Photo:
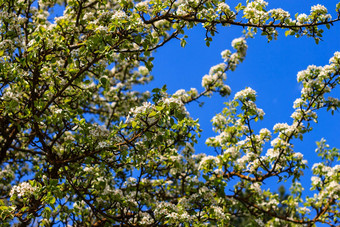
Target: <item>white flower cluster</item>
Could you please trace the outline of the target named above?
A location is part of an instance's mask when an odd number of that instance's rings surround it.
[[[213,84],[215,80],[214,79],[211,75],[205,75],[204,77],[203,75],[202,82],[202,87],[208,88],[213,85]]]
[[[186,107],[183,102],[181,98],[177,96],[178,97],[175,96],[171,97],[163,97],[162,99],[163,105],[164,105],[171,108],[177,108],[175,109],[182,111],[180,112],[186,116],[189,116],[189,112],[187,111]]]
[[[174,94],[174,96],[184,98],[188,97],[188,95],[184,89],[181,89],[177,90]]]
[[[320,177],[314,176],[311,177],[312,185],[313,186],[320,187],[322,182]]]
[[[156,208],[154,212],[156,217],[158,216],[160,217],[164,217],[162,216],[167,215],[171,212],[168,211],[172,211],[174,212],[178,211],[177,207],[173,204],[168,202],[158,202],[160,203],[156,204]]]
[[[340,189],[340,183],[337,181],[331,181],[325,190],[329,192],[329,196],[333,197],[335,199],[339,199]]]
[[[181,102],[187,102],[191,100],[192,99],[193,99],[197,98],[198,94],[198,92],[196,88],[191,88],[187,93],[184,89],[180,89],[175,92],[173,96],[174,97],[179,98],[183,101]]]
[[[147,11],[149,6],[149,2],[151,1],[147,0],[144,0],[146,1],[142,1],[136,4],[135,7],[137,10],[142,11]]]
[[[188,14],[188,10],[189,10],[188,4],[183,4],[185,3],[181,4],[180,4],[177,9],[176,12],[177,15],[179,16],[183,16]]]
[[[314,174],[319,174],[327,176],[328,178],[335,177],[336,177],[339,172],[340,174],[340,165],[336,165],[333,167],[327,166],[323,163],[315,163],[312,168]]]
[[[11,179],[15,177],[13,176],[15,176],[13,171],[9,168],[11,167],[7,165],[7,166],[0,171],[0,179]]]
[[[303,155],[303,154],[299,152],[295,152],[293,155],[293,157],[297,159],[298,160],[302,160],[304,156]],[[307,164],[307,162],[308,161],[304,160],[305,164]]]
[[[302,100],[309,101],[316,97],[315,102],[323,105],[325,100],[324,95],[330,92],[332,88],[330,85],[330,83],[334,78],[333,74],[336,73],[339,68],[339,62],[337,62],[337,58],[339,57],[339,53],[335,53],[333,57],[329,60],[331,64],[323,67],[318,67],[313,65],[308,67],[307,69],[299,72],[297,76],[297,81],[302,82],[303,86],[301,92],[301,96]],[[307,113],[302,113],[305,114]],[[313,113],[308,113],[311,114]]]
[[[140,222],[141,225],[145,225],[148,226],[153,224],[154,222],[154,221],[150,214],[149,214],[145,212],[141,212],[141,214],[139,214],[143,217],[142,218]]]
[[[223,58],[225,63],[226,62],[230,59],[231,53],[231,51],[227,49],[223,51],[222,50],[221,54],[222,60]]]
[[[214,116],[211,121],[212,121],[212,122],[214,126],[218,126],[225,125],[227,122],[225,117],[221,114],[218,114]]]
[[[340,52],[336,51],[338,52],[335,52],[333,57],[329,60],[329,63],[333,65],[339,65],[340,63]]]
[[[183,106],[183,102],[181,101],[182,100],[174,97],[166,97],[168,98],[163,98],[162,100],[163,104],[167,105],[168,106],[172,104],[175,104],[177,106]]]
[[[274,125],[273,129],[275,132],[280,131],[284,131],[289,128],[289,125],[286,123],[278,123]]]
[[[265,9],[268,4],[268,3],[262,0],[255,0],[251,2],[249,2],[244,10],[244,17],[245,17],[250,21],[248,22],[254,23],[263,22],[262,20],[266,19],[268,14],[265,10]]]
[[[93,124],[91,131],[90,129],[90,134],[95,137],[105,137],[109,135],[109,131],[108,130],[105,126],[96,124]]]
[[[127,17],[126,13],[125,12],[121,10],[117,10],[117,12],[116,10],[112,16],[112,20],[119,20],[117,21],[124,19],[128,18]]]
[[[305,13],[301,13],[303,14],[300,14],[296,17],[297,25],[301,25],[307,22],[308,21],[308,17]]]
[[[214,205],[210,207],[212,208],[212,210],[216,217],[218,217],[218,218],[223,220],[226,219],[226,214],[223,210],[222,207]]]
[[[304,80],[309,81],[307,80],[311,79],[311,74],[315,74],[313,73],[322,71],[322,67],[318,67],[314,65],[309,65],[311,66],[308,66],[306,70],[301,70],[303,71],[298,72],[297,77],[297,81],[300,82]]]
[[[100,25],[101,26],[96,27],[96,31],[99,32],[104,32],[108,31],[108,27]]]
[[[284,140],[280,138],[276,138],[271,141],[271,146],[275,148],[276,147],[287,147],[291,144],[288,143]]]
[[[221,86],[219,91],[220,95],[224,97],[225,96],[229,96],[231,94],[231,90],[230,86],[226,85],[223,85]]]
[[[250,152],[247,153],[241,157],[236,160],[236,164],[242,169],[244,169],[245,168],[247,163],[254,160],[255,156],[255,154]]]
[[[211,68],[209,71],[209,75],[205,75],[202,79],[202,87],[206,88],[207,89],[212,89],[215,87],[219,87],[223,85],[223,80],[227,79],[226,78],[226,74],[224,73],[226,69],[226,64],[224,63],[223,63],[216,65],[211,67]]]
[[[137,181],[137,179],[133,177],[131,177],[127,178],[128,179],[124,182],[123,186],[125,187],[130,186],[135,186]]]
[[[231,42],[232,47],[236,49],[238,54],[240,54],[244,57],[246,53],[247,47],[248,49],[247,43],[245,39],[246,38],[241,37],[239,38],[237,38],[232,41],[232,44]]]
[[[215,156],[209,156],[211,155],[203,157],[201,161],[200,160],[199,168],[200,170],[204,170],[206,168],[213,169],[211,168],[216,167],[220,164],[220,160],[219,158]]]
[[[247,88],[236,93],[234,97],[235,101],[236,99],[240,100],[244,100],[248,98],[250,99],[254,99],[256,95],[256,90],[255,92],[252,88],[248,87]]]
[[[301,214],[305,215],[306,214],[310,214],[311,210],[309,208],[305,207],[298,207],[297,212],[299,212]]]
[[[225,70],[226,66],[226,64],[224,63],[220,63],[220,64],[213,66],[210,68],[209,73],[210,75],[219,74],[217,75],[221,76],[223,71]],[[226,79],[224,76],[223,79]]]
[[[316,5],[311,7],[311,13],[326,14],[327,14],[328,11],[326,7],[322,5],[318,4]]]
[[[230,6],[224,2],[220,2],[219,4],[218,2],[217,11],[220,11],[224,13],[229,14],[231,13]]]
[[[333,19],[331,18],[333,17],[329,14],[327,14],[328,12],[327,8],[325,6],[318,4],[319,5],[312,6],[311,9],[311,15],[313,15],[314,19],[316,16],[317,20],[317,21],[321,22],[329,20]]]
[[[90,21],[96,18],[94,12],[86,12],[83,17],[83,20]]]
[[[249,187],[257,193],[260,194],[262,193],[261,187],[261,184],[257,182],[255,183],[254,183]]]
[[[304,127],[303,123],[298,121],[294,121],[292,125],[288,125],[287,123],[278,123],[274,125],[273,129],[275,133],[279,132],[279,133],[278,137],[284,140],[292,136],[292,135],[297,136]],[[294,116],[296,115],[292,116],[296,118],[293,119],[300,119],[301,115],[300,113],[298,116]],[[297,111],[294,112],[297,113]]]
[[[228,156],[234,159],[238,158],[240,156],[240,152],[238,148],[236,147],[231,147],[227,148],[224,152],[223,157]]]
[[[262,128],[259,133],[260,135],[261,140],[268,141],[269,141],[270,138],[271,140],[271,132],[266,128]]]
[[[322,189],[315,199],[321,201],[325,198],[327,198],[331,197],[335,199],[339,199],[340,193],[340,181],[339,177],[340,169],[340,165],[336,165],[333,167],[327,166],[323,163],[315,163],[312,168],[314,174],[315,174],[319,176],[314,176],[311,178],[312,184],[312,189],[316,187],[320,188]]]
[[[237,52],[232,54],[230,50],[225,50],[221,52],[221,56],[224,61],[228,63],[228,66],[224,63],[219,64],[212,67],[211,68],[208,75],[203,76],[202,81],[202,86],[208,90],[212,91],[217,88],[221,95],[224,96],[230,95],[231,91],[230,87],[227,85],[225,85],[223,81],[226,80],[226,76],[225,72],[228,68],[233,71],[239,63],[243,61],[246,54],[246,51],[248,47],[244,38],[242,37],[233,40],[231,44],[233,48],[235,48]],[[210,93],[206,94],[209,95]]]
[[[211,20],[216,20],[218,17],[217,13],[216,15],[216,10],[213,8],[204,8],[197,13],[197,17],[207,17]],[[204,24],[203,27],[206,27],[204,26],[208,24]],[[193,11],[192,9],[191,11]]]
[[[340,99],[331,97],[328,97],[328,102],[332,104],[331,107],[330,105],[331,110],[335,110],[337,109],[335,108],[340,106]]]
[[[144,66],[139,66],[138,68],[138,72],[143,76],[145,76],[149,74],[149,70]]]
[[[37,189],[37,187],[33,187],[29,182],[23,182],[18,185],[13,186],[10,192],[10,193],[11,198],[15,193],[18,197],[28,196],[32,195]]]
[[[184,1],[185,3],[190,5],[191,4],[194,6],[196,6],[202,1],[200,0],[186,0]]]
[[[297,122],[302,119],[305,120],[309,121],[310,120],[314,120],[312,121],[317,122],[317,117],[318,119],[317,113],[313,112],[314,111],[308,110],[306,111],[301,109],[297,109],[296,111],[292,113],[290,117],[294,119],[295,121],[296,122]]]
[[[295,100],[293,104],[293,108],[295,109],[303,107],[306,107],[306,101],[302,100],[304,99],[299,98]]]
[[[271,14],[273,18],[275,18],[277,20],[283,20],[287,18],[290,18],[290,13],[280,8],[278,9],[273,9],[268,11],[268,14]]]
[[[10,184],[10,182],[14,179],[15,175],[13,171],[11,170],[9,165],[6,166],[6,167],[1,170],[0,171],[0,177],[1,181],[0,184],[0,188],[4,191],[5,191],[11,187]]]
[[[217,145],[219,146],[223,146],[226,142],[230,136],[230,133],[228,133],[224,131],[222,132],[218,135],[213,138],[208,138],[206,141],[207,144],[211,144],[209,143],[213,142]]]
[[[276,159],[279,155],[280,153],[278,149],[275,149],[271,148],[267,150],[266,155],[268,157],[271,159]]]
[[[265,226],[264,222],[260,219],[258,218],[259,219],[255,219],[255,220],[258,225],[258,226],[263,227],[261,226]]]
[[[257,107],[255,103],[253,101],[247,100],[245,101],[243,101],[243,105],[247,107],[249,112],[251,110],[255,111],[260,118],[261,120],[262,118],[265,114],[263,110],[263,109]]]
[[[150,110],[151,109],[153,109],[154,105],[149,102],[145,102],[141,105],[143,106],[138,106],[131,109],[129,113],[129,115],[136,115],[144,113]]]

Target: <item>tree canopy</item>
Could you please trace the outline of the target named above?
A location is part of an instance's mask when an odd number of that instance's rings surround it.
[[[340,106],[340,101],[331,91],[340,84],[340,52],[336,52],[325,66],[311,66],[297,73],[297,82],[302,85],[301,95],[293,104],[292,122],[275,124],[272,129],[264,128],[255,132],[253,125],[264,117],[264,111],[256,105],[257,92],[248,86],[231,97],[231,89],[226,83],[226,72],[237,70],[237,66],[244,61],[248,48],[247,39],[262,35],[270,41],[280,36],[308,37],[320,43],[324,29],[340,22],[340,2],[330,10],[319,4],[312,6],[310,12],[293,15],[282,9],[271,9],[264,0],[250,0],[233,3],[217,0],[149,0],[143,1],[119,0],[0,0],[0,225],[5,226],[131,226],[231,226],[239,224],[253,226],[316,226],[321,223],[337,227],[340,222],[340,154],[338,149],[330,147],[324,139],[317,142],[316,152],[323,161],[309,168],[303,154],[294,150],[294,142],[312,130],[312,123],[317,121],[317,111],[324,108],[332,115]],[[211,67],[209,72],[202,79],[202,88],[181,89],[173,94],[167,92],[166,86],[143,92],[135,88],[150,82],[154,59],[152,53],[172,40],[179,40],[181,46],[186,47],[187,31],[196,26],[204,26],[206,46],[209,46],[218,31],[234,26],[244,28],[244,32],[231,43],[233,50],[223,50],[221,63]],[[216,136],[206,139],[206,145],[217,151],[215,156],[194,149],[202,131],[198,119],[194,119],[187,110],[188,104],[213,95],[228,97],[222,112],[213,117],[212,122]],[[290,191],[272,189],[265,184],[272,179],[291,183]],[[308,168],[312,170],[311,185],[301,185],[301,177]],[[310,190],[310,194],[302,196],[303,190]],[[63,12],[61,17],[55,12]]]

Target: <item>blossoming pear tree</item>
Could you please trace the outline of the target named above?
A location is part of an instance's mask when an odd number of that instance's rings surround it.
[[[296,99],[291,123],[277,123],[272,130],[264,128],[257,132],[252,129],[254,122],[264,117],[264,111],[256,105],[256,92],[249,87],[230,97],[223,111],[211,120],[217,136],[208,139],[205,145],[216,148],[217,156],[209,156],[194,148],[201,131],[198,120],[192,118],[186,109],[186,104],[217,93],[225,97],[231,94],[230,87],[225,84],[226,72],[234,70],[245,59],[247,48],[246,38],[264,35],[269,40],[276,39],[282,29],[286,36],[307,36],[319,43],[324,27],[329,28],[340,20],[340,2],[330,10],[321,5],[314,5],[309,12],[293,16],[282,9],[270,9],[266,1],[260,0],[242,1],[235,7],[221,0],[148,0],[144,1],[120,0],[0,0],[0,222],[2,226],[73,226],[229,226],[240,218],[247,221],[249,226],[318,226],[321,222],[335,227],[340,225],[340,178],[339,151],[328,146],[325,140],[318,142],[316,151],[323,161],[312,166],[312,185],[301,185],[301,177],[307,166],[302,154],[294,151],[293,142],[312,130],[311,123],[317,119],[317,110],[325,108],[334,113],[340,106],[340,100],[331,93],[340,82],[340,52],[336,52],[327,65],[321,67],[311,66],[297,74],[297,80],[302,86],[301,96]],[[242,37],[232,41],[232,49],[221,52],[223,62],[211,68],[202,80],[202,88],[168,94],[165,87],[153,89],[152,93],[135,91],[134,86],[148,83],[152,78],[153,52],[173,39],[179,39],[182,46],[186,44],[186,30],[203,25],[206,31],[206,43],[208,47],[216,31],[233,26],[243,27],[245,31]],[[283,197],[264,185],[270,179],[293,182],[288,195]],[[312,196],[302,196],[302,190],[310,190]],[[59,10],[62,16],[55,14]]]

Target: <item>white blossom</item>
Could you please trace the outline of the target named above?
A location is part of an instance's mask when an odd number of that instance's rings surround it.
[[[340,52],[338,51],[334,53],[334,55],[329,61],[330,64],[335,64],[339,65],[340,63]]]
[[[29,182],[23,182],[17,185],[13,186],[10,192],[10,196],[12,197],[15,193],[18,197],[28,196],[32,195],[37,189],[37,187],[33,187]]]
[[[209,75],[205,75],[204,77],[203,75],[202,82],[202,87],[209,88],[207,87],[213,86],[211,85],[215,82],[213,76]]]
[[[144,66],[139,66],[138,70],[141,75],[145,76],[149,74],[149,70]]]
[[[116,10],[112,16],[112,20],[119,20],[126,19],[127,17],[126,13],[125,12],[121,10],[117,10],[117,12]]]
[[[311,13],[315,12],[316,13],[322,14],[326,14],[328,11],[326,7],[322,5],[318,4],[311,7]]]
[[[254,90],[249,87],[245,89],[240,91],[235,94],[234,99],[237,99],[241,100],[248,97],[255,97],[256,93]]]
[[[225,122],[227,122],[225,117],[223,115],[219,114],[215,115],[212,119],[212,123],[215,125],[223,125],[227,123]]]
[[[298,23],[298,24],[302,24],[306,22],[308,20],[308,16],[306,14],[302,13],[303,14],[299,14],[296,19]]]
[[[321,183],[321,179],[320,178],[316,176],[312,176],[311,178],[312,184],[317,186]]]
[[[227,49],[223,51],[222,50],[221,55],[222,59],[224,59],[224,62],[227,62],[229,59],[231,55],[231,51]]]
[[[212,75],[216,74],[214,73],[223,72],[225,70],[226,66],[226,65],[225,63],[221,63],[219,64],[214,66],[210,68],[209,74]],[[224,77],[223,79],[225,79]]]
[[[147,10],[148,8],[149,0],[145,0],[147,1],[142,1],[136,4],[135,6],[138,10],[143,11]]]
[[[217,11],[221,11],[225,13],[229,13],[230,11],[230,6],[224,2],[220,2],[219,4],[218,2]]]
[[[256,223],[260,226],[265,226],[264,222],[260,219],[258,218],[254,220],[256,221]]]
[[[277,158],[278,157],[280,153],[278,149],[273,149],[271,148],[267,150],[266,155],[267,157],[272,158]]]
[[[149,102],[144,102],[142,106],[132,108],[129,113],[131,115],[135,115],[140,114],[146,112],[146,111],[151,109],[153,106],[154,105]]]
[[[246,42],[245,38],[241,37],[239,38],[233,39],[231,45],[233,48],[238,49],[243,47],[243,48],[247,46],[246,43]]]
[[[219,165],[220,161],[220,159],[214,156],[207,156],[203,158],[202,159],[199,165],[199,169],[203,169],[209,164],[213,164],[211,165],[215,166]]]

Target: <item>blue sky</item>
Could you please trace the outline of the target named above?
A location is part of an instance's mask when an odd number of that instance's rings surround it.
[[[201,109],[196,103],[189,104],[188,109],[194,118],[199,118],[201,127],[204,131],[199,143],[196,147],[196,152],[212,154],[212,150],[203,145],[207,137],[214,136],[210,120],[216,114],[222,111],[225,102],[231,99],[236,92],[246,87],[250,87],[257,91],[257,105],[264,110],[266,114],[263,121],[257,122],[254,130],[266,127],[271,130],[275,123],[293,122],[290,116],[293,111],[292,107],[294,100],[300,96],[301,85],[296,82],[296,76],[299,71],[306,69],[308,65],[313,65],[321,66],[326,65],[335,52],[340,50],[340,23],[336,23],[329,30],[324,26],[323,40],[317,45],[313,38],[301,37],[303,38],[285,37],[284,31],[280,31],[278,39],[268,43],[265,37],[258,35],[253,39],[248,39],[248,51],[245,61],[233,72],[227,72],[227,84],[232,88],[232,95],[228,98],[221,98],[217,93],[211,98],[204,98],[200,100],[206,103]],[[155,59],[152,74],[155,78],[146,88],[161,87],[167,83],[168,92],[172,93],[181,88],[188,90],[192,87],[201,88],[201,78],[209,72],[210,67],[223,61],[220,56],[220,52],[226,49],[231,49],[230,43],[235,38],[242,36],[242,28],[228,27],[219,27],[219,33],[214,37],[210,47],[205,47],[205,31],[201,25],[187,32],[188,38],[188,45],[181,49],[179,40],[174,40],[158,50],[154,55]],[[316,147],[315,142],[324,137],[331,146],[340,148],[339,130],[340,126],[340,111],[332,115],[323,110],[318,112],[320,123],[312,125],[314,130],[306,135],[303,141],[295,140],[295,151],[303,153],[308,162],[309,168],[318,160],[314,151]],[[335,8],[337,1],[298,1],[286,0],[269,2],[268,8],[282,8],[289,11],[293,16],[296,12],[309,14],[311,6],[320,3],[325,5],[334,18],[336,17]],[[340,88],[332,91],[331,96],[340,97]],[[307,173],[303,181],[309,182],[310,174]]]

